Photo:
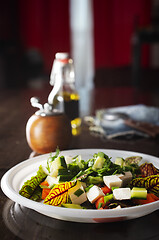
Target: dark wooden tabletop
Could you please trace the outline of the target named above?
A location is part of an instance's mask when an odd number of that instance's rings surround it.
[[[135,240],[140,239],[151,239],[155,240],[159,239],[159,230],[158,226],[159,218],[159,211],[157,211],[144,217],[132,220],[114,223],[96,224],[75,223],[58,220],[44,216],[32,210],[26,208],[8,199],[0,189],[0,212],[1,216],[0,221],[0,239],[10,240],[15,239],[59,239],[74,239],[107,239],[131,239]],[[0,96],[0,179],[8,169],[28,158],[32,152],[27,143],[25,133],[25,128],[28,118],[36,111],[31,106],[29,100],[32,96],[39,96],[42,101],[46,101],[46,98],[50,89],[41,90],[20,89],[22,90],[9,90],[1,91]],[[81,129],[81,134],[77,136],[73,136],[69,149],[96,148],[114,149],[134,151],[148,154],[159,157],[159,138],[151,138],[113,139],[109,140],[91,134],[87,125],[83,121]],[[98,89],[93,92],[92,98],[93,105],[90,110],[93,114],[97,108],[120,106],[120,105],[138,104],[142,98],[143,103],[158,106],[158,100],[150,94],[134,95],[134,90],[121,88],[115,89],[108,88],[106,89]]]

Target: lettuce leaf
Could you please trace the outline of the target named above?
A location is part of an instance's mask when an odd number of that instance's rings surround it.
[[[140,166],[141,175],[146,177],[149,176],[154,175],[158,175],[159,174],[159,170],[151,163],[145,163]]]
[[[37,201],[37,196],[41,196],[39,194],[40,190],[36,190],[39,186],[40,183],[45,179],[47,175],[46,174],[43,170],[42,166],[40,164],[39,170],[38,170],[36,175],[32,177],[31,178],[31,179],[26,181],[23,185],[19,192],[19,194],[23,196],[24,197],[29,198],[33,200],[36,199]]]
[[[56,185],[52,188],[50,192],[47,196],[44,201],[44,204],[55,206],[60,206],[62,204],[67,203],[69,198],[68,191],[71,188],[76,185],[76,182],[64,182],[66,183],[61,183]]]

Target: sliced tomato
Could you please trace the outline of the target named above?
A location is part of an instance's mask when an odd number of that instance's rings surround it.
[[[100,209],[105,207],[104,197],[103,196],[99,198],[98,198],[95,203],[96,209]]]
[[[111,189],[106,186],[105,186],[101,188],[103,192],[105,195],[111,192]]]
[[[147,195],[147,199],[134,199],[134,201],[136,204],[140,204],[141,205],[150,203],[156,201],[153,197],[151,193],[148,193]],[[153,193],[153,195],[154,195],[154,194]]]
[[[156,201],[159,200],[159,196],[158,198],[155,194],[151,193],[150,193],[152,198]]]
[[[95,203],[96,209],[103,209],[101,208],[106,209],[107,207],[108,204],[109,206],[110,201],[105,202],[104,197],[103,195],[102,197],[98,198],[100,199],[97,199]]]

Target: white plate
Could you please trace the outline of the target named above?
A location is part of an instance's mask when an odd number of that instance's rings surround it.
[[[34,210],[44,215],[58,219],[70,221],[81,222],[93,223],[118,221],[131,219],[140,217],[148,214],[158,209],[159,207],[159,201],[140,206],[118,209],[99,210],[87,209],[89,210],[81,209],[71,209],[65,208],[46,205],[40,202],[36,202],[21,196],[18,192],[24,182],[32,176],[35,175],[38,169],[41,164],[45,165],[47,161],[49,154],[45,154],[34,158],[29,159],[18,164],[5,173],[1,180],[1,187],[6,196],[12,200],[26,207]],[[139,155],[143,157],[142,162],[150,162],[154,164],[159,169],[159,159],[155,157],[141,153],[125,151],[120,150],[102,149],[80,149],[76,150],[61,151],[61,155],[69,155],[74,156],[80,154],[84,160],[86,160],[92,157],[94,153],[101,151],[108,155],[110,157],[112,157],[112,161],[114,161],[116,157],[121,157],[125,158],[131,156]]]

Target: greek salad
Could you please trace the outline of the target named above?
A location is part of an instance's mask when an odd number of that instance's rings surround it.
[[[35,176],[33,176],[25,182],[19,191],[19,194],[34,201],[41,201],[45,204],[61,207],[83,209],[96,209],[100,210],[111,209],[117,209],[150,203],[159,200],[159,170],[151,163],[145,163],[141,164],[142,156],[133,156],[125,158],[120,157],[116,157],[115,162],[111,161],[111,157],[102,152],[95,153],[90,159],[83,160],[81,155],[73,156],[62,156],[58,148],[55,153],[50,155],[50,156],[46,161],[46,165],[40,165],[38,170]]]

